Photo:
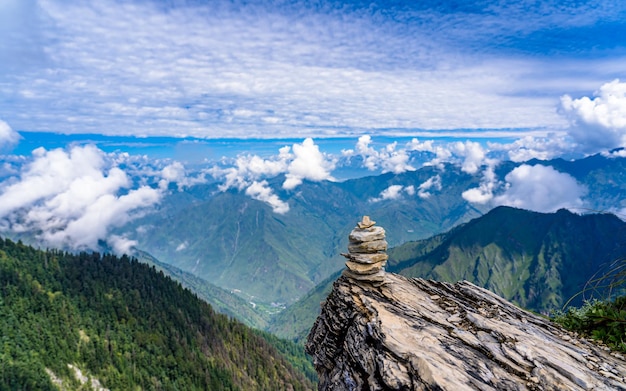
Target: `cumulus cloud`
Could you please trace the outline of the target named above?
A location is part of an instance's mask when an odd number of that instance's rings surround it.
[[[68,150],[57,149],[48,151],[42,148],[33,151],[32,161],[23,166],[18,176],[5,180],[0,186],[0,220],[2,228],[37,233],[39,238],[52,245],[80,249],[97,249],[99,240],[109,240],[108,235],[112,227],[119,226],[131,220],[137,212],[160,201],[162,194],[160,190],[145,186],[134,188],[132,182],[124,171],[107,160],[105,153],[92,145],[75,146]],[[116,237],[111,244],[119,248],[124,247],[122,237]]]
[[[441,179],[440,175],[436,175],[423,182],[418,188],[418,196],[423,199],[427,199],[432,195],[430,191],[432,189],[439,191],[442,189]]]
[[[21,136],[15,131],[4,121],[0,120],[0,149],[6,146],[11,146],[15,144],[20,140]]]
[[[275,177],[280,174],[285,174],[285,180],[281,187],[286,190],[293,190],[305,180],[317,181],[334,180],[331,173],[336,163],[335,159],[329,155],[320,151],[313,139],[307,138],[300,144],[296,143],[291,146],[285,146],[279,149],[279,154],[265,159],[255,155],[245,155],[237,157],[233,166],[224,168],[214,167],[210,170],[211,175],[225,181],[217,187],[221,192],[231,188],[235,188],[258,200],[268,203],[276,213],[286,213],[289,209],[287,203],[280,201],[277,195],[273,193],[268,183],[265,179]]]
[[[524,162],[532,159],[549,160],[573,149],[571,142],[568,142],[562,134],[553,133],[545,137],[537,137],[529,135],[514,141],[513,143],[505,144],[489,142],[487,144],[491,151],[506,151],[508,159],[514,162]]]
[[[403,192],[411,196],[415,194],[415,190],[414,186],[391,185],[380,193],[379,197],[372,198],[368,201],[373,202],[378,202],[386,200],[395,200],[401,198]]]
[[[214,177],[223,178],[224,182],[219,187],[222,192],[230,188],[236,188],[241,190],[250,185],[251,182],[265,177],[273,177],[287,171],[289,162],[292,157],[289,146],[279,149],[279,155],[268,159],[264,159],[256,155],[242,155],[237,157],[232,167],[222,169],[215,166],[211,172]]]
[[[473,203],[484,204],[490,201],[494,196],[494,192],[498,186],[498,181],[494,169],[495,165],[490,163],[483,172],[483,177],[478,187],[469,189],[462,193],[462,197],[469,202]]]
[[[302,144],[293,144],[293,151],[294,158],[289,164],[287,170],[286,179],[283,184],[283,188],[287,190],[291,190],[300,185],[305,178],[312,181],[332,180],[331,172],[335,167],[335,162],[329,159],[321,152],[318,147],[311,138],[306,138]]]
[[[601,86],[599,90],[595,92],[594,98],[585,97],[574,99],[568,95],[564,95],[561,99],[562,112],[568,117],[570,123],[569,134],[578,144],[581,150],[588,153],[593,153],[626,145],[626,84],[617,79]]]
[[[207,182],[206,176],[208,173],[205,169],[194,173],[194,175],[188,175],[187,170],[182,162],[175,161],[165,165],[158,173],[154,173],[154,176],[162,178],[158,182],[159,188],[163,190],[167,189],[170,183],[175,183],[180,191],[184,188]]]
[[[505,178],[506,183],[504,193],[493,198],[496,205],[505,205],[542,212],[553,212],[562,208],[577,208],[583,205],[582,197],[586,194],[586,188],[578,183],[573,177],[568,174],[560,172],[549,166],[536,165],[532,166],[524,164],[511,171]]]
[[[286,214],[289,210],[289,205],[278,197],[268,185],[267,181],[263,181],[259,182],[255,181],[248,187],[244,193],[252,198],[266,203],[272,207],[273,212],[280,214]]]
[[[130,254],[134,251],[134,247],[136,246],[138,242],[130,239],[125,236],[121,235],[110,234],[107,239],[107,243],[111,246],[114,252],[118,254]]]
[[[370,135],[364,135],[359,137],[354,150],[351,149],[342,151],[344,156],[360,156],[363,160],[363,166],[369,170],[374,171],[380,169],[383,173],[390,172],[397,174],[407,171],[413,171],[416,169],[409,164],[410,157],[406,148],[397,149],[397,142],[390,143],[378,150],[370,146],[372,139]]]
[[[486,157],[485,151],[479,143],[467,140],[465,143],[459,142],[454,143],[452,147],[457,155],[463,157],[463,161],[461,167],[462,171],[471,174],[478,172]]]

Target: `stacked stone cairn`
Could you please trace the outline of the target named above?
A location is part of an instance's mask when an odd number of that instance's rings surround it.
[[[388,258],[386,252],[388,244],[385,238],[385,230],[381,227],[375,226],[375,221],[370,220],[369,216],[363,216],[362,221],[358,223],[349,236],[348,254],[344,253],[340,254],[348,259],[346,263],[347,268],[343,272],[344,276],[360,281],[369,282],[376,285],[385,283],[385,274],[384,267]]]

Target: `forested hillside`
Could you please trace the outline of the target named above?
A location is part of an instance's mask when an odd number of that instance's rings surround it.
[[[112,390],[152,389],[173,390],[244,390],[313,389],[312,383],[280,356],[275,347],[254,331],[224,315],[215,313],[210,306],[159,271],[134,259],[89,253],[72,254],[58,251],[42,251],[0,238],[0,390],[55,389],[53,380],[72,390],[81,387],[74,374],[77,368],[85,375],[100,382],[102,386]],[[305,359],[292,350],[292,360]],[[284,350],[291,349],[280,342]]]
[[[572,305],[581,305],[583,299],[603,298],[606,293],[603,289],[595,289],[587,283],[609,269],[612,262],[626,257],[626,223],[611,214],[577,215],[564,209],[548,214],[507,207],[498,207],[481,217],[473,220],[446,233],[426,240],[410,242],[392,249],[389,253],[390,259],[387,270],[411,277],[431,278],[440,281],[455,282],[461,280],[468,280],[514,302],[522,307],[540,312],[550,312],[560,308],[573,297]],[[584,290],[584,295],[576,295]]]

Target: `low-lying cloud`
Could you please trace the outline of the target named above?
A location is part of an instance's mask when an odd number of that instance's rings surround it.
[[[18,175],[10,178],[0,184],[0,225],[3,230],[11,230],[17,232],[33,232],[46,243],[59,247],[77,249],[97,249],[99,241],[115,240],[108,242],[118,251],[128,251],[133,243],[119,236],[112,238],[108,236],[112,227],[121,226],[137,215],[143,209],[160,202],[162,191],[145,185],[135,187],[127,174],[119,167],[111,164],[105,153],[93,146],[86,146],[75,146],[66,151],[62,149],[47,150],[40,148],[33,151],[32,161],[24,165]]]
[[[435,190],[440,191],[442,188],[441,175],[436,175],[423,182],[418,188],[418,196],[423,199],[427,199],[432,195],[431,190]]]
[[[415,193],[415,188],[411,185],[407,186],[399,185],[391,185],[380,193],[379,197],[372,198],[368,201],[373,202],[378,202],[386,200],[396,200],[401,198],[404,193],[412,197]]]
[[[319,148],[311,138],[307,138],[300,144],[293,144],[293,152],[294,158],[289,164],[287,169],[286,178],[283,184],[283,188],[287,190],[291,190],[300,185],[304,179],[313,181],[332,180],[331,172],[335,167],[335,162],[319,151]]]
[[[504,205],[541,212],[553,212],[561,208],[576,209],[583,206],[582,198],[587,192],[586,188],[578,183],[573,177],[568,174],[560,172],[549,166],[537,165],[532,166],[524,164],[516,168],[506,175],[505,179],[506,183],[504,193],[494,197],[494,204],[499,205]]]
[[[344,150],[343,155],[347,157],[358,156],[362,158],[364,167],[371,171],[375,171],[379,170],[383,173],[390,172],[397,174],[407,171],[413,171],[416,169],[409,164],[409,156],[407,148],[403,148],[397,149],[397,142],[393,142],[378,150],[370,146],[372,139],[370,135],[364,135],[359,137],[354,150]]]
[[[293,190],[307,180],[313,181],[334,180],[331,174],[335,167],[336,162],[334,158],[320,151],[313,139],[307,138],[300,144],[296,143],[291,146],[285,146],[279,149],[279,154],[265,159],[255,155],[243,155],[236,158],[233,166],[225,168],[213,167],[210,171],[215,178],[225,180],[218,187],[221,192],[231,188],[242,190],[250,197],[266,203],[271,206],[275,213],[286,213],[290,207],[276,195],[266,179],[275,177],[281,174],[286,175],[281,188],[288,190]]]
[[[289,207],[288,203],[283,201],[275,194],[274,194],[267,181],[263,181],[259,182],[255,181],[245,190],[245,194],[252,198],[266,203],[272,207],[273,212],[280,214],[288,213]]]

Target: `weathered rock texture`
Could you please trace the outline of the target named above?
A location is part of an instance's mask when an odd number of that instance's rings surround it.
[[[318,373],[320,390],[607,390],[625,390],[626,364],[622,356],[587,340],[577,338],[545,319],[520,309],[489,291],[467,282],[453,284],[407,278],[387,272],[384,283],[374,285],[342,276],[338,279],[308,337],[306,349],[313,358]]]

